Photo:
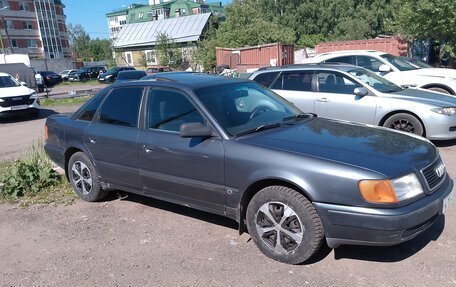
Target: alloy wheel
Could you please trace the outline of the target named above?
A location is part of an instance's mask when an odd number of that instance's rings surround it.
[[[77,191],[84,195],[89,195],[92,190],[93,182],[91,173],[87,165],[80,161],[76,161],[73,165],[71,171],[72,175],[71,178],[75,187]]]

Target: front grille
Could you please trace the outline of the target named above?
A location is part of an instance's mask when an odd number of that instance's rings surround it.
[[[438,217],[438,214],[437,214],[433,216],[433,217],[426,221],[418,225],[406,230],[403,234],[402,237],[404,239],[408,237],[413,236],[422,231],[423,231],[429,227],[435,222]]]
[[[24,95],[26,96],[22,96],[8,97],[2,98],[3,102],[0,102],[0,106],[5,108],[6,107],[16,106],[21,105],[29,105],[33,104],[34,99],[30,99],[31,95]]]
[[[439,177],[437,174],[436,169],[442,162],[440,158],[439,159],[421,171],[426,180],[426,182],[430,191],[434,191],[444,180],[446,177],[446,169],[443,175]]]

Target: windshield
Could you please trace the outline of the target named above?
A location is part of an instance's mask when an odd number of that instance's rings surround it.
[[[390,63],[399,70],[402,71],[406,71],[419,69],[408,62],[404,60],[399,57],[389,54],[383,54],[385,55],[381,55],[381,57]]]
[[[256,83],[237,83],[202,88],[196,91],[197,96],[217,121],[222,128],[231,136],[235,136],[262,127],[281,123],[299,115],[301,111],[287,101],[266,88],[263,87]]]
[[[432,66],[426,63],[414,58],[402,57],[400,57],[401,59],[418,68],[433,68]]]
[[[354,68],[347,71],[347,72],[361,81],[366,84],[378,91],[384,93],[396,92],[402,90],[400,87],[380,76],[367,70],[360,68]]]
[[[89,69],[89,67],[81,67],[79,70],[79,72],[87,72]]]
[[[13,77],[9,76],[0,76],[0,88],[16,87],[21,86]]]

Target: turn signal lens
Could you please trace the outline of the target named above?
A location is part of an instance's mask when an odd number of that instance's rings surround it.
[[[47,142],[48,138],[48,128],[46,124],[44,127],[44,138]]]
[[[364,199],[369,202],[376,203],[397,203],[398,201],[396,194],[389,180],[363,180],[359,182],[359,189]]]

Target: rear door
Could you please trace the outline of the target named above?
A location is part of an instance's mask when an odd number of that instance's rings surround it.
[[[345,75],[341,73],[333,71],[317,71],[316,76],[317,90],[315,104],[315,113],[322,117],[372,124],[374,124],[375,115],[377,106],[377,96],[367,95],[362,97],[354,95],[354,89],[362,86]]]
[[[207,138],[182,138],[179,133],[180,125],[184,123],[199,122],[207,125],[206,121],[202,115],[187,95],[179,91],[166,88],[156,88],[149,91],[146,107],[145,127],[139,133],[141,177],[145,192],[154,196],[179,203],[185,202],[191,206],[201,209],[218,213],[223,213],[224,209],[224,151],[222,141],[219,137]]]
[[[278,94],[286,99],[291,102],[304,112],[315,112],[314,102],[316,95],[313,89],[313,80],[314,70],[303,70],[301,71],[288,71],[282,72],[272,85],[271,88]]]
[[[84,143],[92,155],[101,177],[105,181],[126,189],[141,190],[141,183],[139,175],[139,163],[137,149],[139,132],[138,123],[139,113],[144,87],[120,87],[114,88],[104,101],[98,111],[98,119],[92,122],[86,129],[84,135]]]

